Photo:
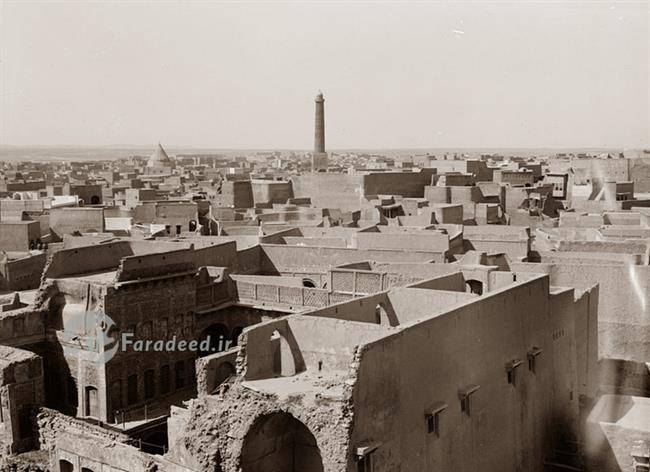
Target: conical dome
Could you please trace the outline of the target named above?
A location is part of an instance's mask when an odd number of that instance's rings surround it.
[[[159,142],[156,149],[150,156],[147,163],[147,167],[171,167],[171,161],[165,150],[163,148]]]

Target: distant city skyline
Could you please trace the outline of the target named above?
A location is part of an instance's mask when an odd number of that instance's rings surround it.
[[[123,145],[152,146],[156,143],[214,149],[311,149],[313,145],[313,98],[320,88],[327,98],[327,149],[526,148],[650,148],[650,4],[646,2],[540,2],[521,4],[507,2],[421,3],[188,3],[142,4],[0,2],[0,145]]]

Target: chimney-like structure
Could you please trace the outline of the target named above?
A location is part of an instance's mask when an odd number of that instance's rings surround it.
[[[324,98],[322,93],[320,90],[315,99],[315,123],[314,150],[312,156],[312,172],[327,171],[328,165],[328,157],[325,151],[325,134],[324,111]]]
[[[324,117],[324,99],[323,95],[320,90],[315,99],[315,132],[314,149],[314,153],[325,153],[325,140]]]

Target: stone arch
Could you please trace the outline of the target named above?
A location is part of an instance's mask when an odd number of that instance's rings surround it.
[[[383,303],[378,303],[375,309],[375,321],[377,324],[381,324],[390,325],[390,323],[386,309]]]
[[[93,195],[92,197],[91,195],[90,204],[92,205],[96,205],[100,204],[100,200],[99,196],[95,195]]]
[[[274,349],[273,370],[276,375],[284,377],[295,375],[298,371],[292,348],[285,336],[276,330],[272,333],[271,340],[275,345]]]
[[[270,471],[297,472],[324,472],[323,462],[316,438],[306,425],[287,412],[279,411],[270,414],[264,415],[256,419],[248,431],[244,439],[240,457],[241,472],[266,472]]]
[[[228,328],[224,325],[220,323],[216,323],[207,327],[203,332],[200,339],[202,341],[206,340],[209,336],[210,341],[209,350],[207,351],[199,351],[199,356],[205,356],[217,352],[221,352],[229,349],[231,342]]]

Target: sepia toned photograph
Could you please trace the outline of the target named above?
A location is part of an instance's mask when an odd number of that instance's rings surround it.
[[[260,0],[254,1],[0,0],[0,472],[650,472],[650,0]]]

